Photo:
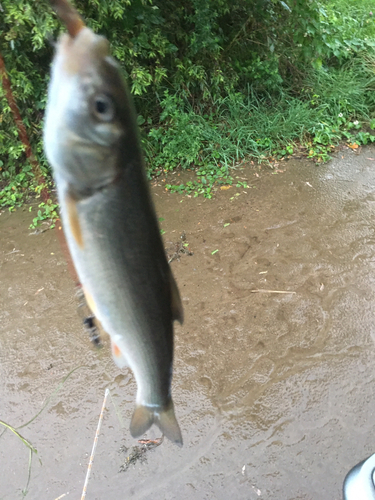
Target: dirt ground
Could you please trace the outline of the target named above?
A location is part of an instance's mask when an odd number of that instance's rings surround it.
[[[164,499],[195,500],[211,499],[340,500],[344,476],[354,464],[375,452],[374,385],[375,321],[375,148],[365,148],[358,153],[343,149],[331,163],[319,166],[301,161],[281,162],[277,171],[247,167],[234,173],[242,180],[246,179],[250,187],[220,190],[213,201],[167,193],[161,185],[152,188],[168,254],[187,247],[193,254],[182,253],[171,262],[183,299],[186,323],[177,326],[173,391],[176,413],[183,433],[184,447],[180,449],[165,440],[162,445],[146,452],[130,435],[128,428],[134,405],[136,386],[130,370],[118,370],[112,360],[107,340],[100,351],[91,345],[79,319],[73,281],[53,229],[36,235],[28,227],[32,218],[27,209],[0,215],[0,419],[17,428],[26,423],[39,412],[49,397],[61,387],[36,419],[18,431],[39,451],[32,462],[28,499],[48,500],[80,498],[106,387],[110,390],[86,500]],[[21,499],[28,475],[28,449],[10,430],[0,437],[0,500]],[[159,437],[156,427],[146,435],[148,439]]]

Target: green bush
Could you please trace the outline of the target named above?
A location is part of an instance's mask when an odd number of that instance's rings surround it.
[[[75,4],[89,26],[109,39],[113,55],[118,59],[128,79],[135,100],[150,175],[179,166],[209,168],[211,181],[204,176],[208,184],[222,175],[229,176],[228,168],[251,154],[260,160],[271,154],[281,155],[293,151],[295,141],[307,141],[315,156],[328,157],[324,147],[353,133],[350,123],[370,124],[374,107],[374,41],[375,27],[370,0],[192,0],[114,0],[102,2],[98,0],[77,0]],[[52,41],[64,28],[56,18],[46,0],[3,0],[0,21],[0,48],[33,149],[44,172],[49,173],[42,147],[42,126],[50,62],[53,56]],[[4,93],[0,87],[0,158],[0,187],[6,187],[0,198],[2,204],[20,202],[28,179],[33,180]],[[25,174],[19,188],[21,172]]]

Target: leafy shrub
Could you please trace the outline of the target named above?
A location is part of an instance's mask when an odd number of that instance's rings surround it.
[[[215,2],[208,0],[113,0],[109,2],[77,0],[75,4],[89,26],[109,38],[112,53],[119,61],[128,79],[136,104],[150,174],[181,166],[214,169],[220,175],[228,176],[228,168],[251,154],[260,159],[279,151],[278,155],[292,150],[294,141],[307,141],[314,154],[327,158],[326,147],[353,132],[348,124],[359,120],[364,126],[371,119],[374,108],[374,45],[375,23],[370,0],[219,0]],[[50,61],[54,55],[51,42],[64,29],[51,10],[47,0],[3,0],[0,21],[0,48],[33,149],[44,172],[49,172],[42,148],[42,126]],[[32,178],[3,90],[0,86],[0,155],[1,159],[0,186],[7,186],[0,196],[1,204],[19,203]],[[20,180],[20,173],[27,175]]]

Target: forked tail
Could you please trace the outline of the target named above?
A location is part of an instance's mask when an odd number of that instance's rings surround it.
[[[183,443],[181,432],[175,415],[172,399],[166,407],[137,406],[133,414],[130,426],[130,432],[133,437],[136,438],[142,435],[155,423],[166,437],[176,444],[181,447]]]

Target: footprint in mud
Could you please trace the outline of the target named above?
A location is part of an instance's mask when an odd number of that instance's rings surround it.
[[[199,379],[199,383],[209,391],[212,389],[213,383],[212,385],[212,381],[209,377],[205,376],[203,376]]]
[[[200,302],[195,305],[195,309],[198,311],[204,311],[206,306],[205,307],[205,302],[203,301],[201,302]]]
[[[262,267],[267,267],[271,266],[271,262],[267,259],[262,257],[256,257],[255,260],[255,264]]]
[[[224,223],[225,224],[229,224],[238,222],[242,220],[242,216],[235,216],[225,220]]]
[[[237,323],[238,321],[236,317],[232,315],[233,316],[223,316],[221,319],[226,327],[228,328],[230,327],[234,327]]]

